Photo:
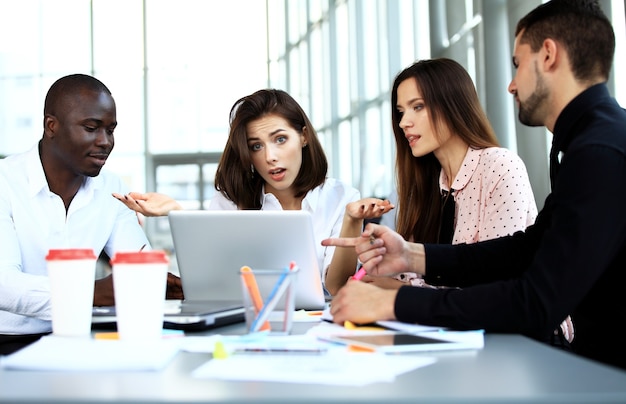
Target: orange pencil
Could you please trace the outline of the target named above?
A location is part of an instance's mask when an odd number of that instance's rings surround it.
[[[253,303],[255,307],[255,313],[257,316],[263,306],[263,301],[258,288],[258,285],[250,267],[244,265],[241,269],[242,276],[247,288]],[[260,330],[270,330],[271,327],[268,321],[264,321],[266,322],[261,326]]]

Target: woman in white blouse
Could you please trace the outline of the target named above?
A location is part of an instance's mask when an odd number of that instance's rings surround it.
[[[321,240],[330,237],[343,237],[358,236],[362,229],[364,218],[377,218],[394,207],[389,202],[373,198],[360,199],[360,191],[332,178],[327,178],[328,163],[321,144],[309,119],[298,103],[287,93],[281,90],[263,89],[238,100],[231,108],[229,136],[216,172],[215,187],[218,192],[209,203],[208,210],[306,210],[312,214],[318,257],[323,280],[329,267],[343,267],[354,273],[357,261],[356,253],[349,249],[339,249],[335,254],[335,248],[321,246]],[[181,207],[175,200],[165,194],[132,192],[126,195],[112,195],[132,209],[146,216],[162,216]]]

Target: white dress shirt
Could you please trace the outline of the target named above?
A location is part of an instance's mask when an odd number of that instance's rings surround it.
[[[61,198],[50,191],[41,163],[37,144],[28,151],[0,160],[0,334],[26,334],[47,332],[51,331],[50,299],[45,257],[50,248],[92,248],[97,256],[103,249],[111,258],[116,251],[138,251],[144,244],[150,247],[146,236],[134,212],[111,196],[111,192],[128,193],[127,188],[117,176],[104,170],[96,177],[87,177],[72,201],[67,212]]]
[[[326,269],[330,266],[335,247],[325,247],[320,244],[323,239],[331,237],[339,237],[347,204],[360,199],[360,191],[332,178],[327,178],[325,183],[308,192],[302,202],[302,210],[311,213],[316,244],[316,248],[319,267],[322,272],[322,279],[325,280]],[[237,206],[225,197],[222,193],[218,192],[211,200],[207,210],[236,210]],[[263,192],[261,199],[262,210],[282,210],[279,200],[272,194]]]

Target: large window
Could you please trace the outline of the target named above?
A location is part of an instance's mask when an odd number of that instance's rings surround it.
[[[547,152],[551,136],[541,129],[524,127],[518,123],[511,96],[505,91],[512,74],[510,59],[513,24],[542,0],[180,0],[24,0],[0,2],[0,156],[27,150],[41,137],[44,94],[55,79],[76,72],[96,75],[110,88],[117,102],[119,127],[116,131],[116,148],[106,167],[122,176],[131,190],[165,192],[180,200],[188,208],[201,208],[212,195],[215,167],[227,137],[229,108],[240,97],[267,86],[288,90],[303,107],[315,126],[330,161],[330,175],[359,188],[363,196],[384,196],[393,191],[395,148],[390,120],[389,89],[395,75],[416,59],[446,56],[463,63],[474,79],[478,92],[502,144],[519,153],[526,163],[539,206],[548,190]],[[626,39],[624,0],[600,0],[603,7],[612,17],[618,42],[615,63],[609,86],[622,105],[626,105]],[[146,220],[147,232],[157,247],[167,247],[169,233],[166,220]]]
[[[204,199],[211,198],[214,171],[228,133],[228,115],[231,105],[240,97],[267,86],[266,3],[258,0],[231,0],[224,2],[193,0],[23,0],[0,2],[0,81],[0,156],[16,153],[31,148],[42,135],[43,100],[50,85],[61,76],[73,73],[91,74],[102,80],[111,90],[116,101],[118,123],[115,150],[105,166],[123,177],[131,190],[168,192],[191,208],[201,207]],[[167,221],[150,219],[145,221],[147,231],[155,247],[169,248]]]
[[[529,128],[517,123],[514,101],[506,89],[512,77],[511,54],[514,25],[526,13],[542,2],[538,0],[268,0],[270,84],[287,89],[304,106],[320,134],[330,161],[330,174],[359,188],[364,196],[386,196],[394,188],[394,142],[390,119],[389,90],[395,75],[415,60],[424,58],[449,57],[461,63],[473,78],[481,100],[502,145],[518,153],[526,163],[537,202],[540,207],[549,191],[547,159],[551,136],[542,128]],[[605,12],[612,17],[618,42],[615,66],[609,87],[624,106],[626,99],[625,51],[624,0],[600,0]]]
[[[298,100],[308,113],[320,136],[330,161],[329,174],[359,188],[363,195],[387,196],[392,190],[394,155],[393,135],[390,125],[390,110],[388,92],[393,77],[401,68],[416,59],[429,56],[429,5],[427,1],[400,0],[393,1],[375,0],[350,1],[316,0],[300,1],[268,0],[270,85],[286,89]]]

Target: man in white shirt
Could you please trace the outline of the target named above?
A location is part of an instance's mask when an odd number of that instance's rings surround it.
[[[108,88],[92,76],[76,74],[61,78],[52,85],[45,99],[44,112],[44,131],[42,139],[29,151],[0,160],[0,354],[9,353],[51,331],[50,297],[45,258],[50,248],[92,248],[97,255],[103,251],[111,257],[118,251],[138,251],[150,244],[135,214],[121,205],[110,195],[114,192],[126,192],[126,187],[118,177],[109,172],[101,171],[114,146],[114,130],[117,126],[115,102]],[[109,276],[96,281],[93,305],[114,305],[112,280]],[[179,298],[182,293],[179,282],[170,275],[169,298]]]

